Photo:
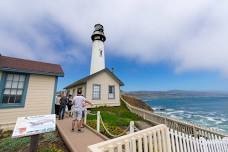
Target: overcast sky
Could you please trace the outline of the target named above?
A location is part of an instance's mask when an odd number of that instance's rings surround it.
[[[115,0],[111,1],[103,0],[98,1],[96,0],[57,0],[53,1],[41,0],[37,1],[25,0],[2,0],[0,3],[0,53],[4,55],[39,60],[61,64],[64,68],[66,75],[65,79],[61,79],[59,88],[87,74],[89,70],[89,66],[91,50],[91,41],[90,37],[95,23],[100,23],[104,26],[107,39],[105,46],[105,51],[109,60],[106,57],[107,64],[115,67],[121,67],[122,64],[139,68],[140,73],[142,73],[141,66],[145,66],[149,69],[153,69],[159,73],[164,70],[169,77],[163,77],[167,80],[171,75],[177,79],[176,84],[172,84],[168,87],[160,81],[156,82],[160,87],[151,87],[138,84],[141,76],[131,81],[126,78],[122,73],[120,68],[117,69],[117,73],[127,82],[126,90],[130,90],[145,89],[197,89],[197,84],[191,87],[181,87],[182,79],[190,86],[189,80],[200,78],[195,83],[202,82],[204,78],[208,80],[201,89],[218,90],[227,90],[228,75],[228,0],[222,0],[147,0]],[[149,71],[147,78],[148,80],[154,76],[153,71]],[[73,67],[80,67],[78,72],[71,72]],[[122,63],[122,60],[126,60],[126,62]],[[193,75],[190,79],[188,75]],[[125,72],[131,73],[131,70]]]

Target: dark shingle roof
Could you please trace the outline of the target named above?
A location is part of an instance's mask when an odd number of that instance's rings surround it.
[[[64,89],[68,89],[75,86],[79,85],[84,84],[88,81],[87,80],[99,74],[99,73],[106,72],[116,80],[120,85],[121,86],[125,85],[124,84],[116,75],[107,68],[104,69],[93,74],[85,77],[81,79],[76,81],[69,85],[64,88]]]
[[[16,58],[11,57],[3,56],[0,55],[0,70],[4,71],[21,72],[26,73],[30,73],[46,75],[60,76],[64,76],[64,73],[60,65],[56,64],[47,63],[36,61],[22,59]]]

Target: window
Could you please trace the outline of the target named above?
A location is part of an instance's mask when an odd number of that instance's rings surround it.
[[[0,106],[5,105],[21,105],[23,104],[25,99],[24,98],[25,93],[27,88],[27,79],[25,74],[19,74],[9,73],[5,73],[3,76],[3,85],[1,89],[0,87],[0,100],[1,98]]]
[[[102,57],[103,53],[102,49],[101,51],[100,49],[100,57]]]
[[[93,90],[92,97],[95,101],[96,100],[100,99],[101,95],[101,86],[97,84],[94,84],[93,86]]]
[[[77,92],[78,94],[82,94],[82,88],[77,88]]]
[[[108,98],[111,99],[115,99],[115,86],[111,85],[113,86],[110,85],[108,91]]]
[[[74,97],[75,93],[75,89],[73,89],[73,92],[72,94]]]

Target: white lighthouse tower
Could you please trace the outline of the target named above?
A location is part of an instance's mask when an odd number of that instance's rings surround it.
[[[105,67],[105,59],[104,46],[104,42],[106,39],[106,38],[103,31],[103,26],[100,24],[96,24],[94,27],[95,29],[91,37],[92,41],[93,41],[92,48],[91,64],[90,71],[90,75],[104,69]]]

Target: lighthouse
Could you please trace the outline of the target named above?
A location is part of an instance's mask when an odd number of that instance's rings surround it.
[[[90,75],[91,75],[101,70],[105,69],[105,56],[104,47],[104,43],[106,39],[106,38],[104,34],[104,30],[102,25],[100,24],[96,24],[94,27],[94,31],[91,37],[92,41],[92,51],[91,60]]]
[[[92,42],[92,48],[91,61],[90,74],[80,79],[73,82],[65,87],[64,89],[66,89],[69,93],[74,95],[80,92],[83,95],[90,101],[95,105],[90,108],[92,108],[98,106],[120,106],[120,87],[124,85],[124,83],[117,77],[113,71],[105,67],[105,60],[104,43],[106,39],[103,26],[100,24],[95,24],[93,32],[91,36]]]

